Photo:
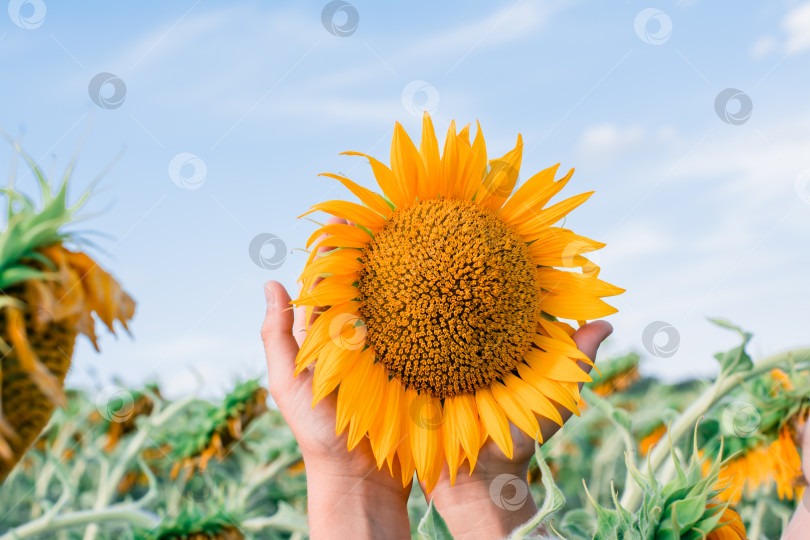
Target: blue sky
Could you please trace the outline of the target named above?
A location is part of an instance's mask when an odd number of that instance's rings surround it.
[[[569,218],[565,226],[609,244],[596,258],[604,279],[628,290],[613,302],[621,311],[609,318],[616,330],[607,349],[617,353],[635,349],[645,356],[644,370],[674,379],[714,372],[713,352],[734,345],[734,335],[708,324],[706,316],[726,317],[755,332],[752,350],[759,356],[806,343],[810,217],[810,118],[806,75],[810,70],[810,2],[772,2],[743,7],[738,2],[549,2],[379,3],[355,1],[336,13],[328,30],[321,17],[327,2],[99,2],[13,1],[0,14],[0,122],[47,169],[64,167],[86,131],[72,193],[77,194],[123,149],[124,154],[102,182],[102,189],[86,210],[103,213],[84,225],[111,236],[97,237],[99,261],[119,277],[138,302],[133,339],[104,337],[100,356],[82,341],[69,379],[73,385],[108,385],[115,374],[131,385],[158,377],[169,393],[221,394],[236,378],[263,374],[265,366],[258,332],[263,312],[262,282],[276,278],[292,288],[306,258],[301,249],[314,224],[295,218],[316,202],[351,195],[317,173],[342,172],[370,188],[371,173],[362,159],[337,156],[346,149],[367,152],[386,162],[395,120],[418,138],[421,109],[428,108],[442,134],[452,118],[462,125],[480,120],[492,156],[507,152],[520,132],[525,140],[522,178],[555,163],[577,168],[566,194],[596,189],[596,194]],[[260,269],[247,253],[251,239],[266,232],[284,241],[286,257],[276,269]],[[679,344],[672,354],[648,354],[643,342],[644,329],[659,320],[677,329]],[[91,100],[90,82],[104,72],[123,82],[125,91],[104,84]],[[716,106],[717,95],[727,88],[739,89],[741,98]],[[0,167],[9,167],[12,150],[0,147]],[[20,186],[33,190],[30,174],[20,178]],[[655,342],[666,348],[665,333]]]

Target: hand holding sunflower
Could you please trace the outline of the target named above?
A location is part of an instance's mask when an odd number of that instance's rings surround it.
[[[293,379],[295,358],[306,335],[305,314],[303,309],[298,309],[295,318],[290,304],[290,296],[279,282],[268,282],[265,286],[267,310],[261,333],[265,349],[269,375],[269,391],[291,429],[301,449],[307,473],[308,495],[311,534],[313,538],[398,538],[391,531],[399,533],[402,538],[410,538],[406,506],[411,484],[403,487],[398,474],[395,479],[387,470],[379,470],[367,440],[362,441],[352,452],[346,451],[347,434],[335,435],[336,396],[327,396],[317,407],[313,408],[312,371],[306,370]],[[331,220],[335,223],[346,223],[340,220]]]
[[[493,485],[501,478],[517,479],[522,482],[526,480],[530,461],[535,452],[535,440],[510,423],[510,432],[513,442],[513,456],[510,460],[492,440],[484,444],[479,453],[475,470],[471,474],[466,464],[462,465],[453,487],[446,466],[442,472],[438,484],[429,496],[455,536],[459,538],[488,538],[503,537],[516,528],[531,519],[537,511],[537,505],[526,487],[526,497],[521,500],[517,488],[508,508],[497,504],[492,492]],[[591,361],[595,361],[598,347],[612,333],[612,326],[605,321],[594,321],[577,330],[571,337],[577,346]],[[547,440],[560,429],[559,425],[542,417],[539,422],[543,440]],[[565,423],[573,413],[563,408],[559,409]],[[592,366],[583,362],[579,366],[588,373]]]

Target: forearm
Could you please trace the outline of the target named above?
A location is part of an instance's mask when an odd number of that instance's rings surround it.
[[[530,520],[537,513],[537,507],[526,482],[527,469],[493,470],[481,471],[479,466],[471,477],[463,465],[459,470],[455,485],[451,487],[448,482],[437,487],[432,494],[434,505],[445,520],[453,536],[458,540],[493,539],[507,537],[513,530]]]
[[[810,488],[806,489],[802,500],[798,506],[782,537],[783,540],[804,540],[810,530]]]
[[[397,539],[410,539],[410,530],[407,511],[407,498],[375,483],[372,477],[379,472],[375,470],[367,477],[345,476],[339,471],[320,471],[307,465],[308,512],[311,539],[316,540],[343,539],[347,538],[368,539],[386,538]]]

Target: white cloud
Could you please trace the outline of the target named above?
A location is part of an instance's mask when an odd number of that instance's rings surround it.
[[[645,130],[639,126],[620,127],[614,124],[601,124],[588,127],[582,135],[578,149],[578,155],[581,160],[592,164],[606,164],[624,153],[637,147],[645,136]]]
[[[810,1],[798,6],[788,13],[782,23],[782,27],[788,35],[788,40],[786,46],[787,52],[799,52],[810,48]]]

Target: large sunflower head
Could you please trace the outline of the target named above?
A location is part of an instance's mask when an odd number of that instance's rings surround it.
[[[489,160],[480,127],[471,143],[468,126],[458,132],[452,122],[441,153],[430,117],[425,113],[421,143],[418,150],[399,123],[395,124],[389,167],[366,154],[345,153],[367,157],[382,194],[375,193],[340,175],[330,174],[360,199],[360,203],[333,200],[314,205],[309,212],[322,211],[349,222],[324,224],[309,238],[310,255],[300,279],[303,293],[293,303],[307,307],[307,319],[317,313],[296,361],[297,373],[314,363],[314,404],[337,388],[337,433],[347,430],[350,450],[367,435],[379,467],[398,458],[404,485],[411,481],[414,472],[432,488],[446,459],[452,480],[464,458],[473,469],[480,447],[489,437],[511,458],[510,421],[529,435],[541,441],[537,414],[561,424],[560,406],[578,413],[579,383],[591,380],[576,362],[591,362],[570,339],[574,328],[556,318],[582,322],[616,312],[600,298],[624,292],[598,278],[599,268],[583,255],[605,245],[555,225],[592,194],[580,194],[549,206],[549,201],[568,183],[574,170],[555,182],[558,164],[536,174],[515,191],[524,146],[519,135],[515,148],[501,158]]]

